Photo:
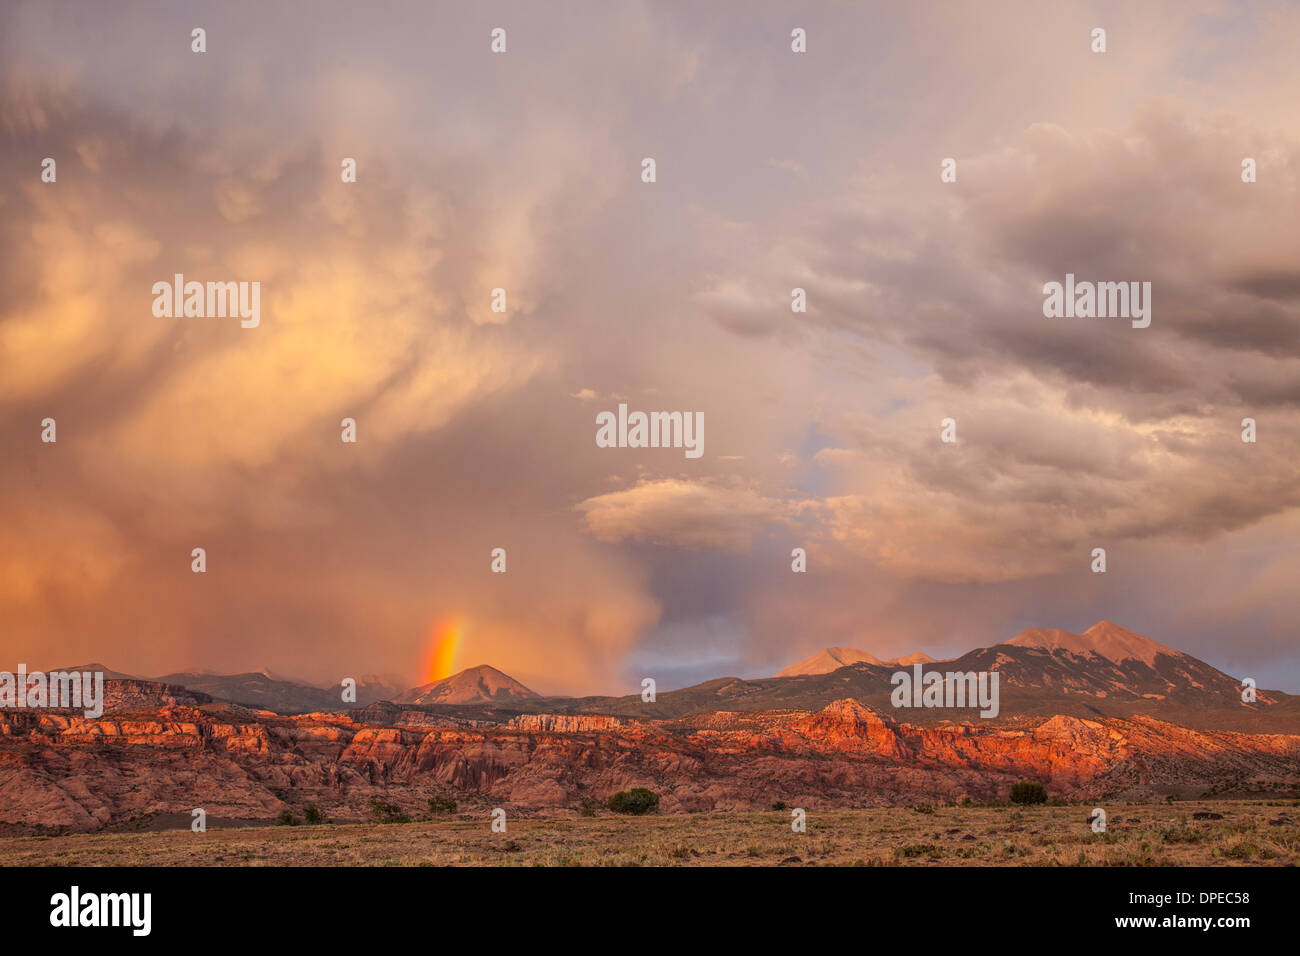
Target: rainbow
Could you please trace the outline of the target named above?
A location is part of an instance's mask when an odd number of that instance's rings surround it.
[[[436,620],[430,627],[427,638],[428,646],[428,654],[425,673],[429,682],[439,681],[453,674],[453,667],[463,633],[463,621],[459,618]]]

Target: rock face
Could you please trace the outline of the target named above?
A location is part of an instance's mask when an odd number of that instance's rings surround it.
[[[106,712],[126,712],[148,708],[176,706],[181,705],[198,706],[212,702],[212,698],[207,694],[174,684],[128,679],[106,679],[104,689],[104,705]]]
[[[0,828],[12,832],[91,830],[143,817],[175,815],[187,825],[191,808],[200,807],[213,819],[271,820],[282,811],[315,803],[333,820],[366,820],[371,798],[380,797],[418,815],[431,795],[453,796],[469,814],[502,805],[517,814],[575,812],[584,800],[604,801],[612,792],[642,785],[661,794],[661,812],[769,807],[776,800],[803,807],[864,806],[1004,798],[1013,781],[1042,780],[1052,794],[1083,799],[1300,789],[1300,736],[1191,731],[1149,717],[1083,719],[1063,715],[995,727],[972,725],[912,726],[845,698],[817,711],[713,712],[670,721],[571,714],[525,714],[500,721],[430,722],[428,713],[383,709],[384,723],[362,723],[359,713],[288,716],[221,705],[157,704],[89,720],[75,713],[0,711]]]
[[[213,699],[208,695],[179,685],[132,678],[106,676],[103,683],[103,708],[106,713],[128,712],[182,705],[199,706],[211,703]],[[35,711],[29,711],[24,708],[15,708],[11,713],[38,713],[47,712],[45,708]],[[84,712],[84,708],[74,708],[57,712]],[[94,673],[87,669],[78,673]]]
[[[637,726],[638,722],[622,718],[600,715],[570,715],[530,714],[513,717],[504,725],[511,730],[518,730],[534,733],[587,733],[616,731]]]

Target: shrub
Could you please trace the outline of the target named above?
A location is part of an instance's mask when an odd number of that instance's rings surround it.
[[[942,850],[934,844],[909,844],[900,847],[896,847],[894,851],[895,855],[901,858],[916,858],[924,856],[933,859],[942,857]]]
[[[1045,788],[1041,783],[1035,782],[1023,781],[1013,785],[1010,794],[1010,799],[1012,803],[1024,805],[1042,804],[1047,802],[1048,796]]]
[[[443,815],[455,813],[457,810],[457,802],[452,799],[437,796],[429,799],[428,804],[430,812],[435,815]]]
[[[397,804],[385,802],[374,796],[370,802],[371,813],[377,823],[406,823],[410,822],[409,816],[403,812]]]
[[[324,816],[319,809],[314,803],[309,803],[304,809],[303,815],[305,823],[309,825],[318,825],[325,822]]]
[[[772,810],[777,811],[782,811],[787,809],[787,804],[783,801],[775,801],[772,805]]]
[[[281,811],[276,821],[276,825],[281,826],[294,826],[298,825],[300,821],[289,809]]]
[[[1222,848],[1220,852],[1225,857],[1232,859],[1247,861],[1259,856],[1267,857],[1256,844],[1242,841]]]
[[[620,791],[609,798],[607,805],[611,811],[619,813],[640,815],[648,813],[657,809],[660,799],[658,795],[646,788],[634,788],[629,791]]]

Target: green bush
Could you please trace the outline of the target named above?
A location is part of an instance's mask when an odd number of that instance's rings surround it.
[[[298,825],[300,821],[290,810],[287,809],[280,812],[275,825],[284,826],[294,826]]]
[[[443,815],[452,814],[457,811],[457,801],[439,796],[429,798],[428,803],[430,812],[435,815]]]
[[[406,823],[410,822],[409,816],[403,812],[397,804],[387,803],[374,796],[370,802],[371,813],[377,823]]]
[[[620,791],[609,798],[607,805],[611,811],[619,813],[640,815],[648,813],[657,809],[660,799],[658,795],[646,788],[634,788],[629,791]]]
[[[313,803],[309,803],[304,809],[303,814],[304,822],[309,825],[319,825],[325,822],[324,816],[317,806]]]
[[[1035,782],[1023,781],[1013,785],[1010,792],[1010,799],[1012,803],[1024,805],[1042,804],[1047,802],[1048,796],[1045,788],[1041,783]]]
[[[934,844],[909,844],[895,848],[894,852],[897,857],[904,858],[916,858],[924,856],[935,859],[942,857],[942,850]]]

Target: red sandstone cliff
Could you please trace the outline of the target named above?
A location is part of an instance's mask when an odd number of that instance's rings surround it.
[[[338,820],[366,819],[370,797],[379,796],[417,813],[434,793],[456,797],[464,810],[503,805],[518,813],[561,811],[633,786],[647,786],[662,794],[661,812],[766,807],[778,799],[795,806],[859,806],[1004,798],[1011,783],[1025,778],[1043,780],[1054,795],[1083,798],[1300,787],[1300,736],[1191,731],[1147,717],[1089,720],[1060,716],[1008,728],[959,725],[919,728],[842,699],[817,712],[712,713],[675,721],[645,721],[585,715],[527,715],[487,726],[375,726],[337,715],[279,716],[220,705],[167,705],[90,720],[76,714],[0,711],[0,824],[12,829],[93,829],[141,817],[206,810],[210,818],[267,819],[312,801]]]

